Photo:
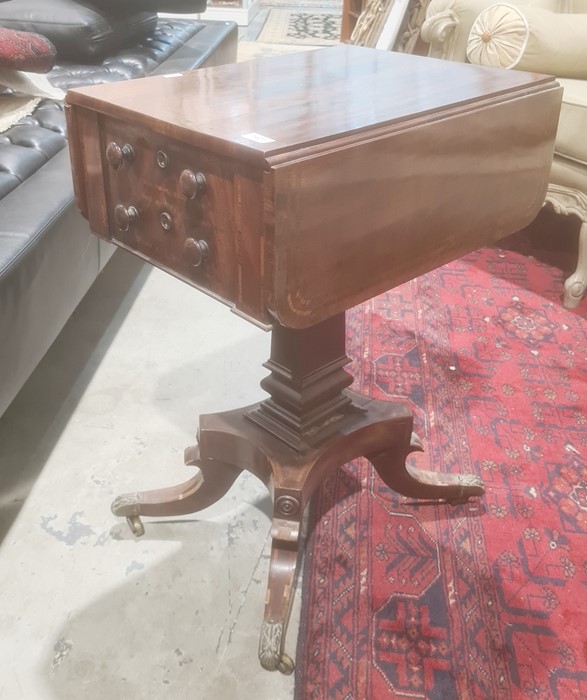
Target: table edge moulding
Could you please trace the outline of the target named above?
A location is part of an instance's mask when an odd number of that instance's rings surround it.
[[[261,478],[273,496],[272,551],[259,655],[263,668],[290,673],[294,666],[284,647],[301,542],[301,517],[314,492],[331,471],[357,457],[366,456],[384,483],[405,496],[459,503],[484,492],[478,476],[421,471],[405,461],[410,452],[422,450],[407,401],[378,401],[352,391],[345,346],[345,310],[527,225],[541,208],[547,185],[562,91],[553,77],[452,63],[346,45],[174,75],[140,79],[124,84],[70,90],[66,105],[76,199],[93,232],[209,294],[255,324],[272,331],[269,374],[260,384],[269,396],[255,405],[200,417],[196,445],[186,448],[185,462],[197,468],[196,476],[185,484],[150,492],[125,494],[114,501],[113,513],[127,518],[135,534],[143,533],[141,517],[193,513],[222,498],[243,469]]]

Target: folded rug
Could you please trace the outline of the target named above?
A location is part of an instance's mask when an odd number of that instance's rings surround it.
[[[47,77],[43,75],[8,69],[0,68],[0,84],[8,90],[0,95],[0,133],[4,132],[16,124],[22,119],[32,114],[43,98],[63,100],[65,96],[64,91],[51,85]]]

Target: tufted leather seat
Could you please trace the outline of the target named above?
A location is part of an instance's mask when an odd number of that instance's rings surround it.
[[[63,106],[58,102],[46,100],[39,105],[32,116],[22,119],[19,123],[0,135],[0,199],[29,177],[65,146],[66,142],[65,118],[63,112]]]
[[[67,145],[64,109],[60,101],[43,100],[31,114],[0,135],[0,416],[5,410],[51,344],[112,253],[113,248],[90,234],[87,224],[75,205]],[[53,85],[62,89],[95,83],[114,82],[151,75],[177,72],[235,61],[238,29],[235,23],[160,18],[153,34],[139,44],[124,50],[96,65],[64,64],[55,66],[48,76]]]

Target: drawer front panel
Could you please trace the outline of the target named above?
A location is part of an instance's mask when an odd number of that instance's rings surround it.
[[[234,207],[234,174],[230,165],[213,155],[171,140],[166,137],[111,119],[104,119],[101,141],[109,225],[113,241],[182,279],[229,302],[235,300],[236,254]]]

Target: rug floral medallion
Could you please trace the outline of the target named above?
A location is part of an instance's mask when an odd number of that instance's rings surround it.
[[[510,250],[483,249],[351,310],[347,315],[348,351],[357,389],[380,399],[407,399],[415,415],[415,425],[426,450],[410,459],[420,468],[482,476],[487,493],[478,501],[456,506],[407,500],[386,488],[366,460],[357,460],[329,477],[315,499],[304,573],[304,603],[298,657],[296,692],[298,700],[414,698],[432,700],[557,699],[587,698],[587,336],[586,308],[573,312],[561,308],[562,273],[525,255]]]

